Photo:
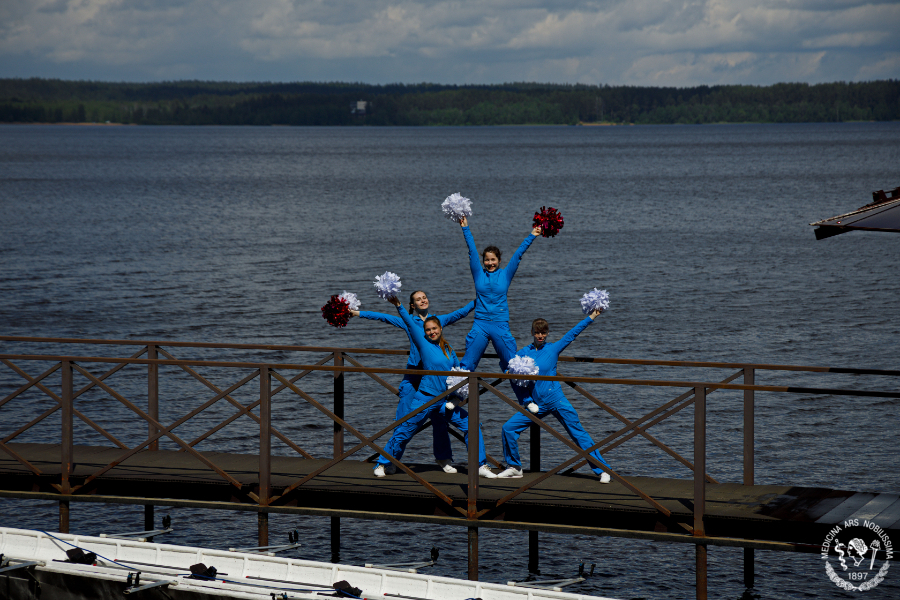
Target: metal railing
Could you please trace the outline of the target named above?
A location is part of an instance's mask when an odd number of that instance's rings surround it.
[[[737,370],[718,382],[570,376],[531,376],[476,372],[458,386],[469,384],[469,431],[478,431],[481,396],[489,393],[532,421],[532,456],[540,462],[539,438],[534,435],[541,429],[575,453],[490,505],[479,509],[478,446],[469,444],[468,492],[464,506],[385,451],[379,440],[408,419],[447,399],[453,388],[371,434],[363,431],[345,418],[345,376],[355,373],[364,374],[395,395],[398,390],[380,376],[387,374],[459,375],[453,372],[423,371],[365,366],[357,357],[380,355],[406,355],[404,351],[343,348],[233,344],[207,344],[152,341],[33,338],[0,336],[0,341],[31,344],[139,346],[139,350],[127,357],[10,353],[0,354],[0,362],[25,383],[0,398],[0,422],[4,429],[20,426],[0,439],[0,449],[38,476],[46,475],[8,444],[58,411],[61,415],[61,472],[58,482],[51,483],[62,501],[90,491],[92,483],[139,452],[159,450],[159,441],[165,437],[231,485],[241,502],[257,504],[261,509],[284,505],[305,485],[328,469],[367,448],[384,457],[471,524],[496,516],[502,506],[554,474],[592,464],[608,472],[610,476],[667,518],[672,512],[628,479],[589,455],[594,449],[605,453],[640,435],[694,473],[693,536],[704,537],[705,485],[717,481],[706,472],[707,397],[721,390],[743,390],[743,484],[754,484],[754,413],[755,391],[899,398],[900,392],[786,386],[754,385],[758,370],[900,376],[900,371],[710,362],[561,357],[561,362],[599,363],[629,365],[716,368]],[[585,450],[497,388],[499,382],[509,378],[562,382],[621,423],[620,428]],[[279,440],[305,460],[315,457],[272,424],[273,396],[291,393],[333,423],[332,457],[290,484],[274,489],[271,484],[272,439]],[[258,489],[251,491],[214,461],[194,447],[242,417],[252,419],[259,427]],[[91,390],[101,390],[147,425],[147,438],[130,446],[76,407],[76,400]],[[686,388],[680,395],[636,419],[630,419],[586,389],[584,385],[614,385]],[[167,425],[160,420],[160,366],[175,366],[208,389],[213,395]],[[77,482],[73,477],[74,425],[77,418],[123,452],[113,460]],[[325,355],[308,364],[275,362],[181,359],[174,356],[174,348],[188,348],[291,351]],[[693,458],[688,459],[650,433],[650,429],[693,404]],[[146,410],[110,385],[109,379],[130,365],[146,368]],[[174,430],[223,400],[237,411],[192,439],[182,439]],[[25,424],[14,423],[5,407],[31,389],[38,390],[54,404]],[[304,378],[316,372],[333,374],[331,408],[300,387]],[[196,370],[204,366],[237,371],[241,377],[227,387],[217,386]],[[260,388],[250,403],[240,402],[233,394],[257,378]],[[39,374],[31,375],[20,363],[52,363]],[[92,373],[88,366],[96,364],[113,365],[101,374]],[[345,448],[345,431],[357,439],[355,445]],[[81,376],[86,382],[76,389],[75,376]],[[68,516],[61,515],[61,528],[68,526]],[[260,533],[261,545],[268,543]]]

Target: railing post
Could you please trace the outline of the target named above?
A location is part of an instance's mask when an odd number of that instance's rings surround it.
[[[148,415],[159,422],[159,368],[158,364],[148,363]],[[158,351],[156,345],[151,344],[147,346],[147,359],[154,360],[158,359]],[[148,438],[156,434],[159,431],[153,423],[148,422]],[[149,443],[148,450],[155,451],[159,450],[159,439]]]
[[[344,405],[345,375],[343,371],[335,371],[333,384],[334,402],[333,411],[335,415],[343,419],[345,415]],[[331,540],[331,559],[333,563],[338,563],[340,559],[341,528],[340,517],[331,517]],[[342,426],[334,421],[333,458],[340,456],[344,450],[344,431]],[[334,356],[333,366],[344,366],[343,352],[335,351]]]
[[[744,412],[743,467],[743,485],[754,486],[755,470],[755,390],[744,390],[744,397],[743,408]],[[751,588],[755,586],[754,549],[750,548],[744,548],[744,583],[747,588]],[[744,385],[755,385],[755,369],[746,366],[743,370]]]
[[[697,537],[705,537],[704,517],[705,511],[706,459],[706,389],[702,386],[694,388],[694,512],[693,535]],[[707,600],[707,544],[697,543],[696,548],[696,600]]]
[[[157,364],[148,363],[148,410],[147,414],[155,420],[159,422],[159,369]],[[149,531],[154,530],[154,505],[149,504],[144,506],[144,530]],[[158,353],[157,346],[153,344],[148,344],[147,349],[147,359],[154,360],[158,358]],[[148,422],[148,437],[154,436],[158,430],[153,423]],[[148,445],[148,451],[159,451],[159,441],[155,440]],[[150,537],[147,541],[152,542],[154,538]]]
[[[73,386],[73,372],[71,362],[63,360],[62,364],[61,383],[61,397],[62,401],[61,412],[61,494],[68,496],[71,492],[71,484],[70,479],[73,467]],[[64,533],[69,533],[70,523],[70,504],[68,498],[59,502],[59,532]]]
[[[269,502],[271,469],[271,377],[268,367],[260,367],[260,430],[259,453],[259,500],[260,510],[258,514],[258,540],[259,546],[269,546],[268,513],[264,509]]]
[[[479,474],[479,443],[480,437],[479,398],[479,382],[477,376],[470,376],[468,384],[468,477],[467,504],[467,518],[471,521],[468,530],[468,579],[475,581],[479,580],[478,549],[478,527],[473,523],[477,523],[477,509]]]

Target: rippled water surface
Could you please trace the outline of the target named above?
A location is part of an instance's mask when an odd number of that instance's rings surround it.
[[[373,293],[372,278],[388,269],[401,275],[404,290],[425,289],[436,312],[450,312],[474,297],[462,235],[440,212],[440,201],[456,191],[474,200],[471,227],[479,248],[494,243],[509,257],[530,229],[531,216],[542,204],[561,208],[566,225],[557,238],[537,240],[525,256],[510,293],[511,329],[522,345],[533,318],[549,319],[552,338],[581,320],[579,297],[594,286],[609,290],[613,306],[569,348],[570,355],[900,369],[900,235],[856,232],[816,242],[809,223],[863,206],[872,191],[900,186],[900,123],[874,124],[705,126],[701,127],[379,129],[62,127],[0,126],[0,331],[3,335],[405,349],[406,337],[396,329],[357,319],[339,331],[323,322],[319,310],[331,293],[357,292],[366,310],[393,311]],[[758,393],[756,482],[899,493],[896,400],[829,395]],[[573,575],[580,561],[597,562],[599,575],[576,587],[582,592],[625,598],[693,598],[693,546],[609,538],[541,534],[541,571],[552,578]],[[466,529],[343,519],[342,562],[423,560],[433,544],[442,549],[437,574],[466,575]],[[816,555],[757,551],[757,583],[753,598],[842,597]],[[254,514],[161,508],[178,526],[171,542],[216,547],[254,544],[257,530]],[[717,392],[709,396],[709,471],[720,481],[741,481],[741,392]],[[332,424],[305,405],[280,394],[274,402],[274,425],[315,456],[331,455]],[[484,580],[522,579],[527,575],[527,534],[482,529],[480,559]],[[347,380],[347,419],[367,432],[390,420],[396,401],[362,374]],[[690,472],[646,442],[633,439],[606,456],[621,474],[690,478]],[[721,380],[734,370],[567,364],[560,369],[567,374],[703,381]],[[140,507],[72,504],[72,532],[86,534],[140,528]],[[212,396],[207,388],[187,374],[161,368],[162,421],[169,423]],[[757,384],[895,390],[896,378],[781,372],[759,372]],[[80,397],[79,408],[128,445],[137,444],[147,429],[105,393]],[[675,388],[595,386],[590,390],[634,419],[681,393]],[[272,515],[272,536],[298,527],[305,543],[296,556],[318,560],[330,559],[328,519]],[[742,551],[710,547],[710,597],[742,598]],[[58,512],[54,503],[0,500],[0,525],[55,529]],[[324,356],[290,351],[170,349],[177,357],[308,363]],[[198,445],[201,449],[255,453],[259,428],[245,417]],[[0,435],[5,437],[51,406],[37,392],[0,408]],[[138,348],[81,345],[68,347],[0,342],[3,351],[128,356]],[[683,414],[653,428],[655,436],[691,456],[691,414]],[[510,413],[500,402],[485,397],[482,412],[489,452],[501,456],[499,429]],[[127,368],[112,377],[120,394],[146,402],[146,370]],[[618,427],[570,390],[569,395],[596,440]],[[189,440],[234,413],[222,403],[177,430]],[[57,413],[15,441],[50,441],[60,429]],[[328,374],[306,377],[303,389],[327,404],[332,384]],[[892,572],[867,598],[897,598],[900,576]],[[431,441],[420,436],[407,449],[410,460],[429,461]],[[461,349],[472,318],[445,330],[451,343]],[[223,388],[236,382],[235,374],[208,368],[202,374]],[[0,396],[23,384],[21,377],[3,367]],[[402,368],[403,357],[362,357],[366,365]],[[75,443],[105,443],[91,428],[79,426]],[[544,437],[545,464],[569,454]],[[254,385],[234,393],[237,400],[252,402]],[[32,375],[47,365],[20,363]],[[277,441],[273,452],[289,456],[291,450]]]

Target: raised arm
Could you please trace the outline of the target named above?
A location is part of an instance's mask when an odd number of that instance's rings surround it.
[[[442,328],[454,323],[468,315],[475,308],[475,302],[473,300],[463,307],[449,314],[438,316]]]
[[[472,234],[467,224],[467,219],[463,218],[460,224],[461,225],[468,251],[470,267],[473,277],[477,277],[482,270],[482,266],[478,254]]]
[[[601,314],[601,311],[594,310],[589,315],[563,336],[559,341],[554,344],[554,349],[558,355],[569,345],[574,341],[577,336],[593,322],[597,315]]]
[[[514,275],[525,252],[541,232],[540,227],[535,227],[529,235],[524,240],[510,260],[505,270],[507,280],[511,282]]]
[[[396,296],[387,300],[396,307],[400,318],[405,325],[405,328],[413,341],[417,346],[427,341],[424,334],[424,328],[414,323],[412,316],[408,312],[402,305],[399,299]]]

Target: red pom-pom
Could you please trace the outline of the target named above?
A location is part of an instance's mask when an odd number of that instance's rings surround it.
[[[564,221],[562,216],[558,210],[552,207],[547,208],[542,206],[539,212],[534,213],[533,227],[541,227],[541,235],[544,237],[555,237],[563,227]]]
[[[329,324],[335,327],[343,327],[347,325],[351,316],[350,308],[348,302],[337,295],[333,295],[330,299],[321,309],[323,317]]]

